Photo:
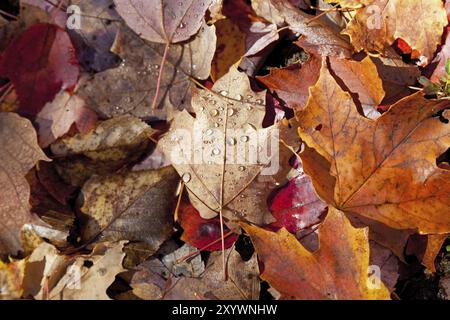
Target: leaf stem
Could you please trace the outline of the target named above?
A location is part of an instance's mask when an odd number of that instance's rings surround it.
[[[160,66],[155,95],[154,96],[151,109],[154,110],[155,110],[157,106],[157,102],[159,97],[161,84],[162,77],[165,63],[170,46],[170,44],[171,43],[167,42],[165,47]]]

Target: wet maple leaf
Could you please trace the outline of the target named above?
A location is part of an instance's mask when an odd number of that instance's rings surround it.
[[[417,229],[422,233],[444,233],[450,231],[450,171],[439,168],[436,163],[436,159],[445,152],[450,144],[450,126],[446,120],[449,116],[448,105],[444,102],[428,100],[420,93],[409,96],[399,101],[376,121],[360,116],[350,95],[342,90],[331,75],[326,65],[323,65],[318,83],[310,89],[310,96],[306,108],[296,114],[299,124],[299,134],[303,141],[315,150],[331,164],[328,174],[336,179],[334,190],[321,188],[316,188],[322,197],[344,212],[357,214],[376,220],[396,229]],[[307,167],[315,167],[322,176],[326,176],[325,167],[319,168],[315,162],[305,156],[303,160]],[[322,177],[313,174],[312,178],[316,185]],[[436,115],[442,111],[443,121]]]
[[[75,50],[67,33],[62,29],[54,25],[48,24],[35,24],[13,40],[4,53],[0,62],[0,75],[9,78],[15,87],[20,103],[20,112],[25,115],[32,116],[37,114],[47,102],[51,102],[60,90],[73,88],[78,81],[79,69],[75,54]]]
[[[342,212],[334,208],[330,208],[327,216],[319,231],[320,239],[320,248],[312,254],[300,244],[295,237],[286,230],[282,229],[276,233],[246,224],[242,225],[250,235],[259,259],[264,266],[261,276],[266,281],[280,293],[282,299],[350,299],[354,300],[371,299],[389,299],[389,292],[381,282],[378,287],[372,287],[368,276],[369,256],[368,228],[358,229],[353,227]]]

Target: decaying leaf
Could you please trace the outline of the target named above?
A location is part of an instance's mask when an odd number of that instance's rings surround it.
[[[358,9],[354,18],[343,32],[350,36],[352,44],[357,51],[364,50],[370,52],[378,52],[383,53],[387,47],[394,43],[395,39],[402,39],[408,43],[413,49],[418,51],[424,58],[425,64],[429,63],[435,52],[443,34],[444,27],[448,24],[446,11],[441,0],[371,0],[365,7]]]
[[[29,202],[30,192],[30,188],[25,178],[25,176],[32,167],[40,160],[50,161],[38,146],[36,133],[29,120],[12,113],[0,113],[0,157],[1,161],[0,170],[0,184],[2,192],[0,194],[0,254],[16,254],[21,248],[21,243],[19,235],[20,231],[24,224],[29,223],[37,219],[30,213],[30,206]]]
[[[111,69],[98,73],[81,86],[79,93],[88,103],[90,107],[103,116],[109,118],[124,114],[130,114],[142,118],[170,119],[173,115],[174,110],[190,108],[190,104],[192,83],[189,78],[205,79],[209,76],[211,63],[216,47],[215,27],[204,24],[198,33],[191,41],[178,44],[171,45],[167,54],[161,81],[161,91],[156,106],[156,111],[151,108],[157,86],[155,79],[157,79],[164,50],[164,45],[146,42],[140,38],[128,28],[121,29],[111,50],[122,58],[122,62],[117,68]]]
[[[396,229],[417,229],[422,233],[445,233],[450,231],[450,215],[444,213],[449,212],[450,196],[450,171],[438,168],[435,160],[447,150],[450,143],[449,124],[436,116],[438,112],[443,111],[442,117],[448,118],[447,104],[431,100],[427,100],[419,93],[402,99],[376,121],[365,118],[358,114],[356,107],[350,95],[342,90],[330,74],[327,67],[323,66],[319,80],[314,87],[310,89],[310,97],[305,109],[296,113],[300,124],[299,133],[303,141],[315,150],[331,164],[329,173],[336,178],[336,182],[333,195],[324,195],[325,198],[333,198],[334,205],[342,211],[361,215],[381,222]],[[307,165],[314,166],[314,162]],[[304,162],[310,160],[303,158]]]
[[[264,265],[264,271],[260,276],[280,293],[282,299],[350,299],[354,300],[371,299],[389,299],[389,293],[382,282],[377,287],[373,287],[368,276],[369,256],[368,229],[355,229],[346,218],[344,214],[335,208],[330,208],[327,217],[319,230],[320,247],[316,252],[312,253],[307,250],[298,242],[296,238],[284,229],[276,233],[246,224],[242,227],[249,233],[259,258]]]
[[[149,138],[153,132],[152,128],[142,121],[130,115],[125,115],[98,123],[97,127],[92,131],[86,134],[80,133],[73,136],[58,141],[51,145],[52,153],[58,158],[56,167],[61,177],[67,182],[75,186],[82,186],[87,179],[94,174],[104,174],[116,171],[128,163],[138,160],[150,144]]]
[[[200,278],[186,278],[176,279],[174,285],[164,293],[164,299],[173,300],[186,299],[191,300],[195,299],[220,300],[254,300],[259,298],[260,285],[258,280],[259,270],[256,255],[253,255],[249,261],[243,261],[238,252],[232,249],[230,249],[225,252],[227,258],[228,268],[228,280],[224,281],[222,275],[221,252],[216,252],[212,253],[209,259],[205,271]]]
[[[0,300],[5,300],[18,299],[22,296],[23,288],[22,286],[24,274],[25,262],[24,260],[14,261],[8,262],[10,263],[5,263],[0,260]]]
[[[172,167],[167,167],[159,170],[119,173],[106,176],[94,176],[87,181],[82,190],[83,202],[81,210],[83,214],[81,222],[81,241],[85,243],[97,238],[108,241],[128,240],[132,242],[141,242],[146,245],[139,250],[145,250],[148,256],[157,251],[159,247],[173,232],[173,219],[174,197],[179,178]]]

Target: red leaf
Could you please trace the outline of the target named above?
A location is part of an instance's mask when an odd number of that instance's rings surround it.
[[[202,218],[197,210],[190,204],[185,204],[181,203],[179,211],[179,220],[184,232],[180,239],[199,249],[203,248],[209,244],[221,238],[220,227],[220,221],[218,217],[207,220]],[[230,248],[238,238],[237,234],[233,234],[225,238],[225,249]],[[218,241],[207,248],[206,251],[216,251],[221,250],[221,241]],[[226,227],[224,227],[224,234],[228,233],[230,230]]]
[[[290,233],[295,234],[304,229],[312,226],[320,222],[322,217],[326,212],[327,204],[318,198],[315,191],[309,176],[302,173],[293,179],[275,195],[271,202],[270,209],[274,217],[277,221],[272,223],[267,227],[277,230],[283,227],[287,229]]]
[[[78,63],[75,56],[75,51],[71,41],[67,33],[62,29],[54,25],[41,23],[33,25],[16,38],[12,42],[6,50],[0,63],[0,75],[9,78],[14,85],[19,98],[20,104],[19,110],[22,114],[30,116],[36,115],[48,101],[52,101],[57,93],[62,89],[69,89],[75,86],[77,82],[79,74]]]

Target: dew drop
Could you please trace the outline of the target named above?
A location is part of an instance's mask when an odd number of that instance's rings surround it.
[[[250,105],[248,105],[246,109],[249,111],[253,109],[254,108]]]
[[[208,136],[212,135],[213,131],[212,129],[207,129],[205,133],[206,133],[207,137]]]
[[[215,117],[216,116],[219,114],[219,111],[215,109],[211,111],[211,115]]]
[[[188,183],[191,179],[191,174],[189,173],[185,173],[182,175],[182,179],[184,183]]]
[[[246,168],[244,166],[240,166],[239,165],[238,170],[242,172],[245,171]]]
[[[212,154],[215,155],[219,155],[220,154],[220,150],[218,148],[214,148],[212,151]]]
[[[235,112],[235,110],[231,108],[227,110],[227,112],[228,116],[233,116]]]
[[[212,105],[216,105],[217,103],[217,101],[215,100],[210,100],[210,102]]]
[[[202,106],[201,108],[200,106],[200,111],[204,111],[205,108]]]
[[[243,99],[242,95],[237,95],[236,98],[236,100],[240,101],[244,100]]]
[[[217,127],[215,128],[219,127],[219,124],[218,123],[214,123],[214,127]]]
[[[221,111],[223,111],[225,109],[222,107],[217,108]]]
[[[221,93],[220,94],[223,96],[227,96],[228,94],[228,92],[224,90],[223,90],[219,92]]]
[[[249,141],[249,137],[247,136],[241,136],[240,140],[243,142],[248,142]]]
[[[247,99],[252,99],[254,97],[251,95],[247,95]]]
[[[218,118],[218,122],[222,122],[222,118]]]
[[[263,104],[264,101],[261,99],[257,99],[256,102],[258,104]]]
[[[235,143],[237,142],[235,138],[230,137],[227,139],[227,143],[232,146],[233,145],[237,144]]]
[[[182,22],[179,24],[179,28],[182,29],[186,27],[186,24]]]

